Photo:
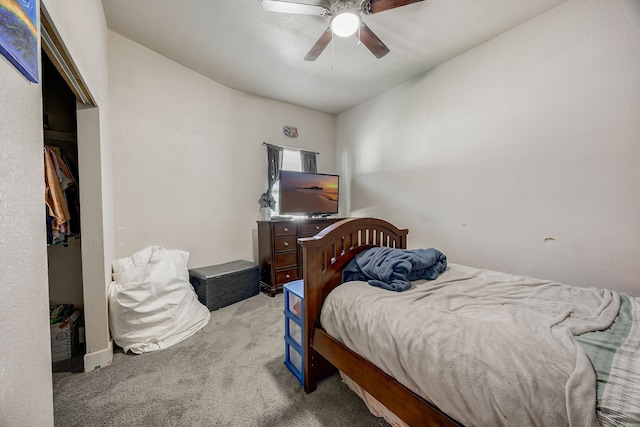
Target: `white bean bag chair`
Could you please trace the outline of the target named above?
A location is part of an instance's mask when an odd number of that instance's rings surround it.
[[[112,338],[125,352],[130,351],[137,354],[163,349],[175,344],[189,337],[206,325],[210,318],[210,312],[207,307],[200,303],[190,282],[187,266],[189,255],[186,251],[165,249],[160,246],[150,246],[128,257],[119,259],[112,262],[113,280],[108,287],[109,321]]]

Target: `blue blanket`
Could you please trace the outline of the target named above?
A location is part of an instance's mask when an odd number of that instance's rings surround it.
[[[366,281],[371,285],[394,291],[404,291],[411,287],[410,281],[421,279],[435,280],[446,269],[447,265],[446,256],[438,250],[434,248],[409,250],[381,247],[370,249],[357,255],[345,268],[342,275],[343,281],[350,281],[357,280]]]

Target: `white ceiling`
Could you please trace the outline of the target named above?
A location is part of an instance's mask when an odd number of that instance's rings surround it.
[[[364,46],[358,46],[356,37],[336,38],[314,62],[304,61],[304,57],[330,23],[328,17],[288,14],[263,11],[258,0],[102,0],[109,29],[228,87],[328,113],[339,113],[432,68],[549,10],[566,0],[427,0],[376,14],[364,16],[363,20],[390,49],[390,53],[377,60]],[[329,6],[328,0],[297,0],[302,3]]]

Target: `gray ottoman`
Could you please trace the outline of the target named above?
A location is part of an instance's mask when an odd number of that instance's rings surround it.
[[[256,263],[244,260],[237,260],[228,263],[191,269],[189,270],[190,282],[193,286],[200,302],[205,305],[211,311],[221,308],[258,294],[259,292],[259,268]]]

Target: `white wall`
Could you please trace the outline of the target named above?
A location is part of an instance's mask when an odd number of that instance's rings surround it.
[[[350,211],[353,216],[380,216],[409,229],[410,247],[436,247],[446,253],[450,262],[555,280],[582,286],[608,287],[640,296],[639,244],[640,238],[640,59],[640,9],[636,0],[572,0],[386,93],[338,116],[338,166],[345,184],[349,181]]]
[[[3,231],[0,245],[0,333],[3,343],[0,348],[0,424],[10,426],[44,426],[53,424],[53,406],[52,395],[47,271],[45,214],[43,186],[44,180],[41,87],[30,82],[0,54],[0,216]]]
[[[254,260],[256,220],[259,208],[258,198],[266,188],[266,151],[262,141],[320,151],[318,170],[332,173],[335,169],[335,117],[330,115],[255,96],[228,88],[188,69],[111,31],[109,39],[111,98],[111,132],[113,144],[116,257],[124,257],[151,244],[190,251],[190,267],[210,265],[238,259]],[[295,139],[284,137],[282,125],[298,126],[300,136]]]

